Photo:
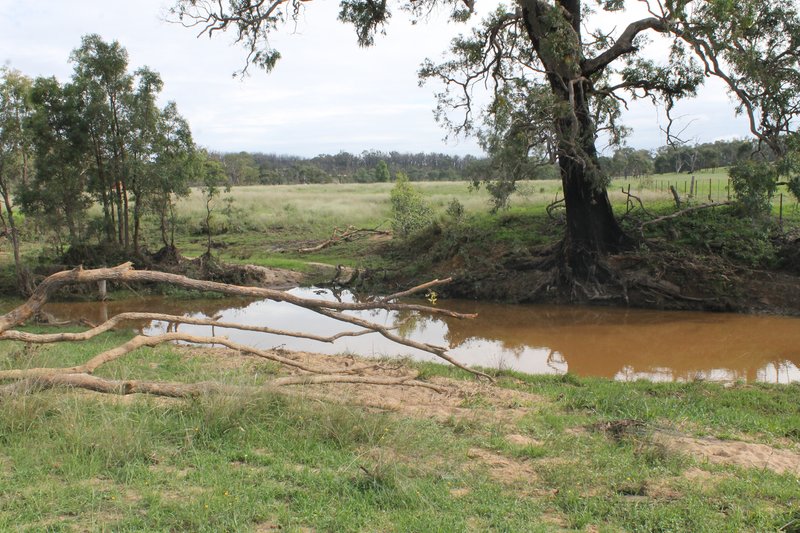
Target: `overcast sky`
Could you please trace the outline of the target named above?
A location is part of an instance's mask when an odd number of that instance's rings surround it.
[[[34,2],[0,0],[0,11],[6,20],[0,38],[0,62],[33,77],[54,75],[64,82],[72,75],[69,53],[78,46],[82,35],[98,32],[106,41],[117,40],[128,50],[131,70],[145,65],[160,73],[165,83],[162,101],[174,100],[190,123],[197,143],[215,151],[258,151],[310,156],[344,150],[356,153],[369,149],[406,152],[481,153],[472,139],[443,141],[446,132],[433,120],[434,87],[418,87],[416,72],[424,58],[439,59],[452,38],[466,27],[446,23],[443,13],[426,24],[410,25],[398,10],[387,29],[388,35],[377,39],[376,47],[359,49],[352,27],[335,22],[338,1],[318,0],[309,4],[298,26],[276,34],[272,41],[283,57],[274,72],[268,75],[254,69],[247,78],[235,78],[231,75],[244,65],[245,52],[226,35],[196,38],[197,32],[165,21],[169,0],[38,0]],[[678,110],[688,128],[683,136],[701,142],[748,136],[745,120],[735,117],[730,99],[719,84],[711,84],[693,101],[682,104]],[[648,104],[635,104],[623,119],[634,131],[627,144],[637,148],[656,148],[663,143],[663,115]],[[483,12],[497,1],[479,0]]]

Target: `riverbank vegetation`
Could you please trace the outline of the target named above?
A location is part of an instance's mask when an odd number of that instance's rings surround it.
[[[329,281],[333,274],[318,264],[341,265],[381,273],[371,281],[389,280],[385,286],[371,285],[381,290],[396,290],[401,283],[424,282],[428,276],[457,277],[449,294],[515,301],[537,300],[520,281],[536,250],[555,245],[563,235],[564,222],[559,180],[520,182],[510,199],[510,208],[491,213],[491,195],[483,188],[476,190],[464,182],[412,182],[432,212],[429,224],[404,239],[384,233],[393,227],[391,193],[395,183],[264,186],[234,187],[215,196],[211,222],[213,258],[223,263],[285,268],[313,274],[310,281]],[[739,310],[761,297],[725,280],[735,269],[796,273],[799,214],[797,201],[782,186],[772,197],[770,214],[759,219],[743,216],[734,204],[695,211],[655,223],[649,222],[678,212],[670,186],[674,188],[685,209],[711,203],[722,204],[735,197],[725,170],[699,172],[694,175],[668,174],[612,182],[608,193],[615,211],[627,231],[642,238],[641,246],[627,255],[636,261],[657,264],[667,254],[678,272],[686,263],[707,267],[707,275],[681,273],[683,285],[699,284],[718,292],[707,295],[740,301]],[[120,263],[132,257],[114,247],[93,245],[75,247],[71,255],[52,243],[46,233],[38,234],[31,220],[22,220],[21,256],[31,269],[46,274],[52,272],[52,265],[95,267]],[[189,188],[188,195],[175,201],[173,238],[176,249],[185,257],[198,258],[208,251],[207,197],[200,188]],[[140,240],[143,249],[157,250],[163,246],[157,216],[144,215]],[[333,230],[351,227],[378,231],[313,250],[332,236]],[[4,275],[6,292],[14,292],[15,282],[9,254]],[[99,207],[93,207],[88,216],[102,217]]]

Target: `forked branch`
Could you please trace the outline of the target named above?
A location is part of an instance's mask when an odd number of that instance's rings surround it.
[[[116,267],[91,270],[76,269],[51,275],[41,283],[27,302],[0,317],[0,340],[12,340],[35,344],[86,341],[127,321],[158,320],[173,323],[204,325],[310,339],[329,343],[343,337],[377,333],[396,343],[432,354],[475,375],[492,379],[485,374],[460,364],[447,353],[447,348],[405,338],[393,332],[396,328],[374,323],[351,315],[347,311],[371,309],[418,311],[467,319],[473,316],[422,305],[399,303],[398,299],[445,283],[450,280],[435,280],[386,297],[359,303],[340,302],[301,297],[277,290],[232,285],[191,279],[178,275],[159,272],[134,270],[129,262]],[[10,329],[23,324],[37,313],[54,293],[66,285],[100,281],[137,282],[161,282],[186,288],[240,296],[260,297],[303,307],[319,314],[361,328],[326,336],[306,332],[281,330],[264,326],[247,325],[205,318],[188,317],[157,313],[123,313],[84,331],[38,334]],[[366,371],[380,366],[373,363],[351,366],[333,370],[286,357],[278,353],[235,342],[225,337],[203,337],[175,331],[153,336],[139,335],[120,345],[107,350],[76,366],[0,370],[0,380],[16,382],[0,386],[0,396],[26,391],[65,386],[118,394],[144,393],[170,396],[185,397],[207,392],[246,389],[215,383],[165,383],[133,380],[121,381],[103,379],[92,374],[103,365],[119,359],[141,347],[154,347],[164,343],[180,342],[204,345],[220,345],[236,351],[265,359],[294,370],[298,375],[275,378],[259,388],[330,383],[344,383],[425,387],[440,392],[442,388],[415,379],[416,375],[384,377],[365,375]]]

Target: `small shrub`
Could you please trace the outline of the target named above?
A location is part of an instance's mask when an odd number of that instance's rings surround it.
[[[768,162],[748,160],[738,163],[730,169],[731,184],[739,202],[746,213],[752,216],[768,214],[771,210],[771,201],[777,187],[777,176],[775,168]]]
[[[463,205],[457,198],[453,198],[448,205],[446,210],[446,214],[459,223],[463,218],[465,213],[465,209]]]
[[[433,212],[430,206],[423,197],[421,192],[409,184],[408,176],[403,173],[398,173],[396,183],[390,193],[392,217],[392,226],[395,233],[403,238],[428,226],[433,221]]]

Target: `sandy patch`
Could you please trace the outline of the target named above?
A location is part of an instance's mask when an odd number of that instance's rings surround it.
[[[457,380],[441,377],[434,377],[427,381],[441,388],[443,392],[418,387],[339,384],[312,388],[328,398],[401,413],[406,415],[428,417],[443,421],[452,417],[460,418],[490,413],[491,417],[501,422],[518,420],[532,408],[549,402],[545,398],[532,394],[498,387],[490,383],[474,380]],[[368,366],[362,370],[357,375],[390,377],[413,376],[416,372],[393,362],[367,360],[342,356],[330,356],[300,352],[290,354],[293,359],[331,370],[346,370],[356,366]]]
[[[752,443],[740,441],[726,441],[713,438],[696,438],[680,435],[673,435],[656,431],[653,435],[653,441],[663,445],[670,451],[700,458],[711,463],[733,465],[746,468],[769,469],[779,474],[788,473],[800,476],[800,452],[789,449],[779,449],[764,444]],[[694,473],[699,479],[703,474]]]
[[[505,437],[505,441],[512,445],[525,447],[528,446],[541,446],[542,442],[527,436],[522,435],[518,434],[511,434],[506,436]]]
[[[266,521],[255,525],[253,531],[256,533],[261,533],[280,530],[283,528],[275,521]]]
[[[477,463],[488,467],[489,475],[495,480],[507,485],[516,485],[521,483],[530,484],[536,483],[539,477],[536,471],[526,462],[509,458],[481,448],[470,448],[467,453],[467,457]]]

